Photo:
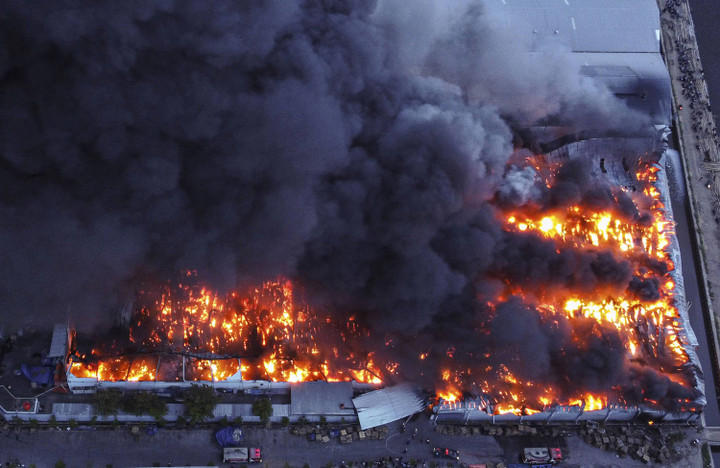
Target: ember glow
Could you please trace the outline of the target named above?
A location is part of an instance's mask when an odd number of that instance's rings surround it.
[[[222,298],[207,289],[182,283],[169,287],[153,302],[151,293],[145,293],[142,299],[151,305],[141,307],[132,318],[128,345],[144,350],[213,356],[207,359],[191,359],[186,370],[186,380],[219,381],[241,372],[243,380],[262,380],[296,382],[311,380],[342,381],[355,381],[367,383],[381,383],[382,371],[375,365],[373,353],[362,356],[344,352],[342,346],[348,337],[356,336],[361,332],[352,318],[345,323],[335,323],[332,317],[314,315],[307,306],[299,306],[293,299],[293,287],[290,281],[280,280],[265,283],[245,295],[234,292]],[[71,371],[75,377],[95,377],[107,381],[156,381],[156,370],[165,358],[154,356],[126,356],[107,358],[120,345],[114,344],[110,350],[93,349],[91,358],[74,364]],[[187,272],[188,284],[193,282],[195,273]],[[219,359],[232,355],[235,359]],[[320,343],[333,343],[327,347]],[[102,356],[92,360],[92,355]]]
[[[630,194],[637,208],[651,214],[651,218],[634,219],[606,208],[596,209],[575,204],[543,210],[531,206],[509,211],[499,211],[505,230],[519,234],[534,235],[555,241],[558,251],[564,249],[609,252],[616,258],[628,261],[634,267],[633,276],[641,280],[650,279],[658,284],[659,297],[649,300],[631,292],[599,288],[589,292],[549,286],[536,287],[508,283],[500,298],[519,297],[524,301],[532,301],[549,322],[559,315],[566,317],[574,330],[575,341],[582,344],[588,333],[600,333],[587,326],[587,320],[616,328],[624,341],[629,361],[637,361],[654,368],[672,381],[690,387],[680,369],[689,360],[680,338],[680,319],[675,297],[675,282],[671,276],[674,266],[667,252],[673,232],[656,186],[658,167],[647,164],[637,169],[636,180],[642,192]],[[586,411],[603,409],[609,402],[626,403],[614,392],[594,394],[586,391],[568,399],[559,399],[557,390],[551,386],[538,386],[532,381],[522,381],[505,369],[500,370],[489,367],[484,370],[501,378],[476,382],[484,393],[495,396],[488,408],[496,414],[512,413],[519,415],[533,414],[553,404],[580,406]],[[441,373],[442,380],[449,384],[437,394],[444,403],[452,405],[461,399],[463,384],[468,378],[468,369],[455,369],[451,359]],[[547,168],[545,182],[549,188],[553,183],[552,171]],[[532,162],[536,163],[543,158],[538,157]],[[646,399],[644,403],[656,403]]]
[[[669,245],[669,236],[673,235],[672,227],[664,217],[664,207],[655,186],[657,167],[649,166],[637,173],[637,179],[645,185],[643,192],[651,201],[649,208],[655,219],[645,224],[624,220],[618,215],[608,212],[596,212],[576,206],[571,206],[558,215],[524,213],[507,216],[507,229],[534,232],[542,236],[558,240],[561,245],[567,245],[580,249],[604,248],[610,250],[619,257],[630,261],[635,267],[635,275],[640,278],[656,278],[658,274],[648,269],[644,260],[650,258],[665,266],[666,272],[659,280],[660,298],[655,301],[642,301],[627,294],[613,295],[602,292],[595,296],[585,293],[581,296],[573,295],[572,291],[563,291],[558,294],[546,294],[548,301],[539,306],[551,313],[564,313],[568,318],[583,317],[612,324],[625,334],[629,353],[637,355],[640,342],[656,359],[662,354],[670,354],[675,365],[679,366],[689,360],[678,337],[679,316],[674,297],[675,284],[669,273],[675,268],[665,252]],[[656,331],[648,335],[648,327]]]
[[[76,377],[94,377],[106,381],[149,381],[158,380],[221,381],[230,378],[292,382],[320,380],[383,384],[403,375],[403,368],[393,357],[394,337],[384,337],[384,349],[358,351],[358,344],[372,332],[352,315],[341,321],[338,315],[314,310],[302,301],[296,287],[287,279],[266,282],[251,290],[222,296],[199,284],[195,272],[187,272],[180,281],[140,292],[126,342],[113,342],[82,356],[77,352],[70,372]],[[497,305],[513,298],[532,305],[549,324],[564,319],[572,329],[572,339],[581,350],[589,337],[601,338],[607,327],[617,331],[623,341],[628,361],[648,366],[677,384],[691,386],[680,369],[689,361],[681,341],[680,319],[675,297],[674,267],[667,251],[674,235],[656,187],[657,167],[643,164],[634,175],[639,189],[629,194],[640,216],[631,217],[609,207],[595,208],[575,203],[546,209],[531,204],[495,211],[504,231],[510,235],[535,236],[553,242],[557,251],[567,250],[608,253],[631,266],[633,278],[656,285],[655,297],[645,297],[631,290],[602,285],[591,290],[546,284],[519,284],[501,277],[504,287],[494,302],[487,303],[492,313]],[[534,414],[556,404],[580,407],[587,411],[603,409],[609,404],[654,403],[641,397],[628,403],[614,387],[598,393],[579,388],[569,393],[552,384],[520,378],[509,363],[490,363],[491,354],[472,357],[474,364],[458,357],[458,349],[450,347],[439,356],[425,350],[414,354],[419,367],[441,365],[422,372],[438,375],[434,390],[441,403],[455,405],[467,394],[483,395],[487,410],[497,414]],[[543,171],[547,186],[552,186],[554,169]],[[189,356],[181,374],[177,371],[180,355]],[[478,333],[489,334],[480,327]]]

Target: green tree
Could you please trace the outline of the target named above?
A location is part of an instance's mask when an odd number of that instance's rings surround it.
[[[123,399],[122,407],[125,412],[131,413],[137,415],[147,414],[157,419],[161,418],[167,414],[167,403],[160,397],[154,393],[141,391],[142,392],[136,392]]]
[[[95,394],[94,399],[94,403],[97,413],[104,416],[117,414],[121,407],[123,398],[122,392],[116,389],[108,389],[104,390],[98,390]]]
[[[58,460],[55,464],[55,468],[66,468],[66,464],[62,460]]]
[[[290,421],[289,422],[289,418],[287,416],[283,416],[281,420],[281,424],[284,426],[288,426]]]
[[[219,398],[212,387],[205,385],[194,385],[184,392],[184,405],[185,415],[192,424],[202,421],[213,416],[213,411],[219,400]]]
[[[257,398],[253,403],[252,407],[252,411],[253,415],[260,417],[262,423],[267,423],[273,414],[273,410],[271,400],[268,398]]]

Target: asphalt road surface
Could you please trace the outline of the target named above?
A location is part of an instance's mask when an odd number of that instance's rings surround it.
[[[695,32],[699,50],[705,73],[705,79],[709,89],[711,104],[717,104],[717,111],[714,107],[714,115],[716,122],[718,118],[718,111],[720,111],[720,49],[718,45],[720,41],[720,3],[716,0],[689,0],[695,28]]]
[[[688,299],[696,305],[690,312],[692,325],[700,343],[698,352],[705,375],[706,396],[708,403],[704,413],[707,425],[720,426],[720,413],[718,408],[717,393],[717,354],[708,353],[707,340],[709,325],[702,317],[697,287],[696,269],[688,264],[695,260],[689,251],[687,223],[684,209],[688,202],[683,200],[680,208],[678,201],[673,202],[678,226],[677,230],[682,250],[684,276]],[[712,110],[713,118],[717,123],[720,95],[720,50],[717,46],[720,41],[720,11],[717,0],[689,0],[694,28],[694,35],[699,51],[703,76],[708,89],[710,105],[715,104]],[[691,124],[684,125],[691,152],[686,157],[697,158],[692,152],[692,144],[713,145],[712,138],[705,138],[704,142],[699,140],[702,135],[698,135],[698,141],[694,141],[694,135],[690,134]],[[707,218],[709,210],[706,203],[707,195],[702,188],[695,195],[703,197],[702,219]],[[714,466],[720,466],[720,453],[713,452]],[[690,169],[691,174],[690,179],[694,181],[700,175],[696,169]],[[703,226],[704,236],[712,235],[713,230]],[[686,111],[681,111],[678,117],[687,119]],[[711,249],[705,255],[718,257]],[[664,2],[660,0],[659,4],[663,6]],[[671,64],[671,68],[677,64]]]
[[[15,433],[0,434],[0,463],[16,457],[27,465],[34,463],[38,468],[54,466],[57,461],[63,460],[68,468],[105,467],[110,463],[115,468],[159,465],[221,465],[221,450],[215,441],[211,430],[161,430],[153,436],[142,433],[134,435],[126,428],[116,430],[80,431],[58,431],[22,432],[17,439]],[[343,461],[368,461],[389,456],[404,456],[405,460],[437,461],[431,457],[431,446],[447,447],[460,450],[462,463],[502,462],[517,463],[520,449],[533,441],[525,437],[506,437],[496,438],[485,435],[463,436],[448,436],[435,432],[426,417],[420,417],[417,422],[409,423],[406,433],[400,433],[398,423],[392,426],[388,439],[357,441],[347,445],[340,445],[335,439],[326,444],[308,441],[303,437],[292,435],[285,429],[245,428],[245,439],[248,446],[260,446],[264,453],[263,467],[284,467],[286,463],[296,468],[300,468],[306,463],[313,468]],[[649,466],[627,458],[620,459],[613,453],[589,446],[575,435],[556,441],[564,450],[566,461],[562,466],[566,468],[593,467],[600,468],[621,467],[636,468]],[[672,466],[682,468],[700,466],[700,457],[696,456]],[[410,435],[417,426],[419,435],[413,439]],[[429,437],[431,444],[424,442]]]
[[[689,314],[692,328],[698,340],[698,355],[700,359],[705,381],[705,392],[707,403],[704,413],[708,425],[720,426],[720,411],[718,404],[715,385],[716,378],[711,358],[712,354],[709,345],[709,336],[710,324],[706,322],[698,285],[698,276],[694,253],[694,247],[691,242],[690,233],[691,226],[687,214],[687,195],[682,187],[673,187],[673,177],[669,177],[671,185],[673,212],[676,224],[676,233],[681,250],[682,270],[685,288],[686,299],[690,304]],[[671,170],[677,170],[674,166]]]

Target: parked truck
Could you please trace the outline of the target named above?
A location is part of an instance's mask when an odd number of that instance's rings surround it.
[[[550,465],[558,463],[563,460],[562,452],[560,448],[534,447],[529,448],[524,448],[521,454],[522,462],[529,465],[540,466]]]
[[[262,456],[260,448],[234,447],[225,447],[223,450],[223,463],[262,463]]]

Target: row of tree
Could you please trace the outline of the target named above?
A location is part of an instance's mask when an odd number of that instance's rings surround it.
[[[167,414],[168,409],[166,400],[152,392],[143,391],[124,393],[116,389],[98,390],[95,395],[94,404],[98,415],[107,416],[117,415],[120,411],[136,415],[149,415],[159,420]],[[204,385],[193,385],[183,392],[184,409],[185,417],[192,423],[196,423],[212,417],[214,409],[220,399],[212,387]]]
[[[120,411],[136,415],[149,415],[158,420],[162,419],[167,413],[168,409],[166,400],[152,392],[143,391],[124,393],[116,389],[98,390],[95,396],[94,404],[98,415],[107,416],[116,415]],[[184,391],[182,397],[184,405],[184,417],[192,424],[201,422],[213,416],[213,412],[219,400],[218,396],[212,387],[205,385],[193,385]],[[267,423],[274,412],[269,398],[259,398],[252,404],[252,411],[254,415],[260,417],[262,423]]]

